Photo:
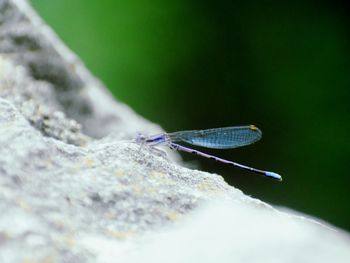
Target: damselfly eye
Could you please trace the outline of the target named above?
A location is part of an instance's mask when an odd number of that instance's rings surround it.
[[[144,134],[138,133],[136,138],[136,142],[144,142],[146,140],[146,136],[142,135]]]

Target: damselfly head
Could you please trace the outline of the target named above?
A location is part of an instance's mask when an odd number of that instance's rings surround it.
[[[136,142],[138,143],[142,143],[146,141],[147,137],[140,133],[138,133],[136,138],[135,139]]]

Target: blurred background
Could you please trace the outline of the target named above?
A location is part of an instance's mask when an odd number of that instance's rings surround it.
[[[196,164],[203,170],[223,175],[226,181],[250,195],[276,205],[286,206],[323,219],[340,227],[350,230],[350,175],[349,171],[350,157],[349,123],[350,105],[350,21],[349,10],[345,1],[265,1],[257,0],[239,1],[179,0],[175,1],[61,0],[32,0],[33,6],[71,49],[80,56],[90,70],[107,85],[115,97],[129,105],[142,116],[161,125],[167,131],[202,129],[255,123],[263,132],[263,140],[251,146],[233,150],[214,150],[206,152],[258,168],[274,171],[281,174],[285,180],[280,183],[199,157],[182,155],[186,160]]]

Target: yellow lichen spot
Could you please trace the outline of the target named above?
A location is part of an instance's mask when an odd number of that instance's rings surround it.
[[[137,193],[138,193],[142,192],[142,187],[139,185],[133,185],[132,188],[133,191]]]
[[[95,160],[91,159],[87,159],[83,160],[83,162],[84,166],[88,167],[92,167],[95,163]]]
[[[122,169],[119,169],[115,172],[115,176],[120,177],[125,175],[124,171]]]
[[[257,127],[254,125],[250,125],[250,127],[249,125],[250,129],[255,131],[256,129],[257,131]]]
[[[157,193],[158,190],[155,188],[149,187],[148,189],[147,187],[147,192],[152,193]]]
[[[53,163],[52,160],[46,160],[42,163],[44,163],[45,167],[51,167]]]
[[[46,256],[42,261],[42,263],[52,263],[56,262],[56,259],[55,261],[53,256]]]
[[[10,128],[14,126],[15,122],[11,121],[12,122],[8,122],[5,124],[1,125],[2,129],[5,130]],[[1,86],[0,88],[1,90]]]
[[[79,141],[79,146],[85,148],[86,148],[88,144],[87,145],[87,141],[81,141],[80,143]]]
[[[63,237],[65,238],[63,240],[65,244],[69,247],[73,247],[76,243],[76,240],[74,234],[69,234]]]
[[[154,177],[163,179],[166,178],[166,174],[165,174],[161,172],[156,171],[152,171],[154,172],[151,172],[151,176]]]
[[[18,199],[17,201],[16,199],[16,204],[23,209],[28,210],[32,208],[30,206],[26,201]]]
[[[26,263],[52,263],[56,261],[54,260],[53,256],[46,256],[46,257],[39,259],[30,259],[26,258],[21,262]]]
[[[126,231],[117,231],[109,230],[108,233],[111,237],[122,240],[124,240],[132,236],[135,233],[128,231],[130,232]]]
[[[171,185],[175,183],[169,176],[168,174],[156,171],[152,171],[154,172],[151,172],[150,177],[151,177],[158,181],[159,182],[163,183],[164,184]]]
[[[113,220],[117,217],[116,216],[114,213],[110,212],[106,213],[104,215],[106,219]]]
[[[71,71],[76,72],[77,67],[75,63],[69,63],[68,66]]]
[[[166,214],[166,216],[169,220],[173,221],[177,220],[179,215],[177,214],[179,213],[174,212],[170,212]]]
[[[197,186],[200,191],[215,193],[218,193],[218,188],[204,181],[200,183]]]

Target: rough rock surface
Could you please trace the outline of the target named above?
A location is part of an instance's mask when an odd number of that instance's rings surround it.
[[[292,212],[282,212],[227,185],[220,176],[185,168],[164,157],[158,155],[148,147],[139,145],[129,140],[138,131],[149,133],[159,130],[158,126],[152,124],[137,115],[126,106],[114,101],[104,87],[85,68],[82,64],[55,36],[41,21],[24,0],[0,0],[0,221],[0,262],[222,262],[350,262],[350,239],[348,233]]]
[[[30,121],[34,125],[46,135],[79,145],[85,142],[87,138],[80,133],[80,124],[83,128],[84,133],[92,137],[100,138],[112,132],[118,132],[129,136],[137,131],[144,132],[159,131],[159,127],[134,114],[127,106],[116,102],[109,93],[97,79],[92,76],[81,62],[57,37],[47,25],[45,25],[25,0],[0,0],[0,53],[2,57],[10,60],[17,69],[11,72],[1,72],[4,76],[0,96],[7,98],[13,102]],[[66,137],[57,134],[59,128]],[[17,77],[7,75],[14,72]]]

